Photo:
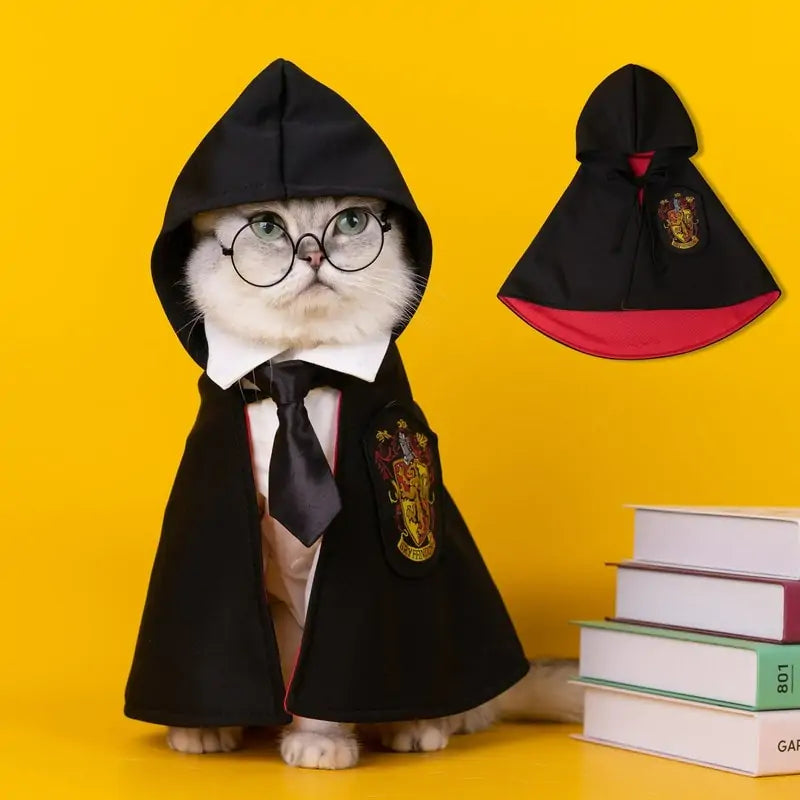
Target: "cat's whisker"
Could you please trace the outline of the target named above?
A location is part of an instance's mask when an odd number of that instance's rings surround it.
[[[187,327],[191,325],[196,324],[204,317],[203,312],[199,312],[192,317],[182,326],[176,329],[176,333],[180,333]]]
[[[194,330],[199,322],[202,320],[202,315],[199,315],[194,321],[186,337],[187,342],[190,340]]]

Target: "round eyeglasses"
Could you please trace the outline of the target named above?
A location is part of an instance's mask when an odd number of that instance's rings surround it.
[[[299,255],[300,244],[308,237],[314,241],[325,259],[336,269],[345,272],[355,272],[365,269],[377,260],[383,248],[385,234],[392,229],[384,211],[379,218],[367,208],[353,207],[339,212],[331,218],[324,228],[321,240],[314,234],[307,231],[294,241],[286,229],[282,218],[270,212],[262,213],[252,218],[236,232],[230,247],[220,245],[224,256],[230,257],[234,268],[239,277],[250,285],[264,288],[274,286],[286,278],[291,271],[296,257],[311,263],[311,257]]]

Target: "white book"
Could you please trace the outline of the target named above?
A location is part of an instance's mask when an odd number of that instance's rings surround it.
[[[628,562],[617,566],[615,620],[622,622],[634,622],[680,629],[701,631],[783,643],[800,643],[800,582],[725,574],[689,573],[665,567],[653,567]]]
[[[794,579],[800,579],[800,508],[754,508],[633,506],[635,510],[634,532],[634,560],[644,562],[715,571],[726,571]]]
[[[585,685],[584,723],[582,740],[754,776],[800,773],[800,710],[774,711],[747,711],[608,687]]]

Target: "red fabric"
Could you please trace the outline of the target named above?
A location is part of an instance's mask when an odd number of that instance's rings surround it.
[[[336,468],[338,460],[340,424],[342,400],[341,391],[339,394],[336,413],[336,436],[334,444],[332,471],[335,476]],[[297,668],[302,647],[302,645],[297,651],[291,675],[286,684],[283,704],[285,712],[292,715],[292,711],[287,707],[289,693],[292,685]]]
[[[287,707],[289,693],[297,668],[302,647],[299,646],[296,654],[291,676],[287,682],[285,689],[284,702],[283,700],[284,711],[288,714],[294,713]]]
[[[638,177],[645,173],[651,161],[655,151],[650,151],[648,152],[636,153],[628,156],[628,160],[633,174]]]
[[[244,413],[246,427],[246,431],[248,439],[248,445],[250,454],[251,466],[253,473],[254,484],[256,480],[255,473],[255,459],[252,440],[252,435],[249,414],[247,410],[247,406],[245,404]]]
[[[509,297],[499,298],[515,313],[538,331],[559,342],[587,354],[616,359],[643,359],[676,355],[692,351],[714,343],[735,332],[757,317],[778,299],[780,292],[773,291],[735,305],[710,309],[660,310],[582,311],[557,309]]]
[[[339,424],[341,412],[342,398],[341,391],[338,398],[336,414],[336,436],[334,446],[333,460],[332,471],[335,476],[336,473],[336,468],[338,460],[339,444]]]
[[[647,170],[654,154],[653,150],[648,152],[638,153],[627,156],[628,161],[634,176],[639,177],[643,175]],[[643,201],[644,189],[640,188],[637,195],[640,206]]]
[[[244,412],[249,446],[252,466],[255,480],[255,467],[251,428],[249,416],[247,412],[247,406],[245,406]],[[287,713],[291,713],[287,707],[286,709],[286,703],[288,696],[288,690],[297,667],[297,662],[299,659],[299,647],[298,650],[289,683],[286,688],[284,699],[284,709]],[[265,593],[266,591],[266,572],[263,575]],[[338,418],[338,409],[337,411],[337,420]],[[337,439],[338,437],[338,430],[337,432]]]

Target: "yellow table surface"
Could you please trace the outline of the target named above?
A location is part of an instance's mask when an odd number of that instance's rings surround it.
[[[286,768],[266,737],[236,755],[188,756],[169,752],[158,729],[122,717],[122,696],[166,497],[197,405],[195,368],[169,330],[150,283],[149,257],[169,189],[185,158],[249,80],[274,57],[288,57],[348,97],[390,145],[434,231],[436,262],[424,303],[400,344],[418,398],[439,435],[448,484],[472,529],[530,655],[576,655],[577,633],[568,619],[602,617],[613,609],[613,573],[601,564],[630,555],[631,517],[626,502],[797,505],[800,434],[798,199],[798,3],[633,3],[629,0],[534,3],[527,0],[342,4],[330,0],[234,5],[202,0],[4,2],[0,136],[3,285],[0,294],[0,433],[4,468],[0,508],[0,800],[322,798],[656,798],[789,798],[800,791],[800,777],[753,779],[576,742],[558,726],[506,726],[455,741],[444,753],[411,756],[367,751],[359,768],[338,774]],[[696,161],[786,288],[786,298],[747,331],[703,352],[654,362],[609,362],[580,355],[532,331],[497,302],[494,295],[574,174],[573,128],[588,94],[606,74],[634,60],[673,81],[696,121],[703,146]],[[488,380],[496,414],[485,414]]]
[[[104,707],[109,698],[87,694],[59,700],[40,695],[35,702],[13,702],[0,717],[0,796],[5,800],[50,798],[172,798],[308,798],[369,798],[375,800],[412,797],[495,798],[648,798],[670,800],[689,798],[787,798],[800,789],[800,777],[754,779],[579,742],[568,735],[578,730],[572,726],[505,724],[480,734],[456,737],[446,751],[434,754],[394,754],[367,748],[357,768],[340,772],[302,770],[284,766],[275,750],[274,739],[266,732],[257,732],[246,749],[237,753],[197,756],[172,753],[166,746],[160,729],[112,714]]]

